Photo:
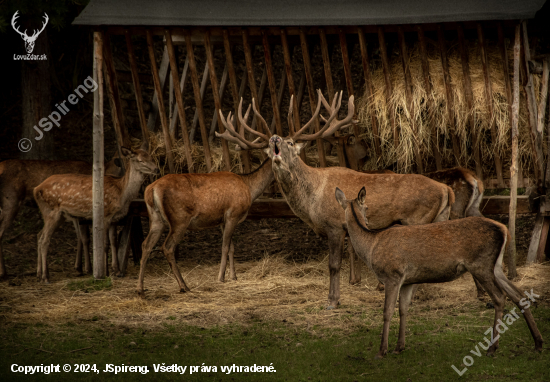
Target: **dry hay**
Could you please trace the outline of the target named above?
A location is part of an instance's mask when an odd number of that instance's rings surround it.
[[[328,255],[322,259],[298,263],[287,261],[283,255],[267,256],[260,260],[236,264],[238,281],[217,282],[218,264],[200,264],[188,262],[181,264],[182,274],[192,292],[181,293],[166,261],[158,258],[150,262],[145,279],[146,297],[142,299],[136,293],[138,268],[129,263],[128,276],[122,279],[114,278],[112,289],[97,291],[71,291],[66,287],[69,282],[82,279],[65,279],[48,285],[40,284],[32,277],[23,277],[18,287],[0,284],[0,320],[7,324],[11,322],[27,323],[40,322],[57,323],[98,321],[119,326],[138,326],[159,327],[166,323],[194,325],[204,327],[228,324],[245,325],[260,321],[286,321],[309,331],[312,326],[350,330],[362,326],[380,327],[384,294],[375,290],[377,281],[372,273],[364,268],[362,286],[349,286],[347,280],[349,269],[346,261],[341,268],[341,309],[324,311],[328,289]],[[451,283],[422,285],[417,294],[418,298],[411,308],[413,315],[445,315],[438,309],[462,308],[479,310],[480,303],[476,302],[474,284],[471,276],[467,275]],[[547,264],[518,268],[519,280],[515,283],[522,291],[532,289],[540,296],[538,303],[548,304],[550,268]]]
[[[386,103],[386,89],[384,73],[381,63],[372,69],[372,77],[374,93],[370,98],[366,92],[357,102],[357,109],[362,136],[374,147],[372,128],[371,113],[375,113],[378,122],[379,136],[382,148],[382,157],[372,159],[365,165],[365,169],[383,168],[396,163],[400,172],[410,172],[415,160],[414,147],[419,146],[427,165],[429,156],[433,156],[434,147],[431,140],[432,126],[436,127],[439,145],[444,162],[452,166],[455,162],[449,133],[454,133],[457,137],[461,148],[459,161],[461,165],[473,164],[473,140],[469,125],[471,115],[475,124],[475,132],[480,135],[480,146],[484,168],[491,170],[494,166],[494,154],[499,153],[503,158],[503,169],[509,167],[511,153],[510,142],[511,128],[501,56],[497,46],[489,46],[487,50],[494,112],[492,121],[486,104],[484,74],[477,44],[470,43],[468,47],[470,75],[473,95],[473,107],[469,110],[463,86],[463,71],[457,43],[447,53],[449,71],[451,82],[453,108],[449,116],[446,105],[442,65],[438,49],[434,46],[428,47],[428,58],[432,90],[431,94],[426,94],[419,45],[410,48],[407,62],[412,80],[412,109],[407,101],[403,67],[401,57],[394,55],[390,61],[390,74],[393,90],[392,98]],[[531,147],[528,122],[529,118],[524,93],[520,91],[519,148],[520,160],[526,173],[532,168]],[[396,149],[394,145],[391,118],[392,114],[397,123],[400,143]],[[508,48],[509,74],[513,74],[513,47]],[[535,91],[538,97],[540,85],[540,76],[534,76]],[[491,138],[491,125],[494,119],[497,132],[495,139]],[[435,106],[435,112],[430,113],[428,97],[432,99]],[[452,125],[451,116],[456,122]],[[414,130],[419,131],[415,138]]]

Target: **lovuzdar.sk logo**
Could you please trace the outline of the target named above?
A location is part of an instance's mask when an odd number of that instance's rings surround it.
[[[18,55],[14,54],[14,60],[47,60],[46,54],[38,55],[33,55],[32,53],[34,49],[36,41],[38,37],[44,30],[49,20],[48,14],[44,13],[44,20],[42,28],[40,30],[34,29],[33,33],[30,37],[27,33],[27,29],[22,33],[16,25],[16,21],[19,16],[18,11],[12,16],[11,24],[14,30],[19,34],[20,34],[25,43],[26,55]]]

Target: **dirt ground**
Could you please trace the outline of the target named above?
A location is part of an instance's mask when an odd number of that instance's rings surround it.
[[[281,320],[304,325],[307,331],[311,325],[351,327],[364,324],[365,316],[378,325],[380,317],[374,317],[382,307],[384,294],[375,290],[378,281],[364,265],[361,286],[348,285],[349,265],[347,258],[343,261],[341,275],[341,308],[333,311],[324,311],[328,290],[328,248],[325,240],[320,239],[299,219],[247,220],[238,227],[235,234],[237,281],[217,282],[221,245],[221,232],[217,229],[189,233],[179,247],[178,264],[191,293],[181,293],[166,261],[160,251],[155,251],[148,262],[145,280],[146,298],[140,298],[135,292],[139,267],[129,260],[128,273],[124,278],[113,278],[110,289],[96,291],[89,289],[71,290],[71,284],[87,277],[77,277],[73,268],[76,249],[76,241],[72,224],[66,223],[53,235],[49,258],[51,284],[45,285],[36,280],[36,235],[43,225],[37,209],[25,205],[12,228],[5,234],[4,251],[10,280],[0,283],[0,322],[58,322],[103,320],[107,323],[126,326],[159,325],[168,320],[177,319],[183,323],[202,327],[235,323],[244,324],[269,320]],[[423,285],[417,294],[414,312],[428,315],[441,309],[483,307],[488,300],[482,302],[476,301],[474,284],[469,274],[451,283]],[[540,295],[539,304],[550,304],[550,265],[523,266],[534,219],[530,216],[523,216],[518,223],[519,276],[515,283],[522,290],[533,290]]]

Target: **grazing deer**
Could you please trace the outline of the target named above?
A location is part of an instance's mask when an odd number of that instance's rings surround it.
[[[79,218],[92,219],[93,212],[92,193],[92,175],[63,174],[51,176],[33,190],[34,197],[41,211],[44,222],[44,226],[38,235],[38,257],[37,276],[45,282],[49,282],[49,277],[47,265],[47,254],[51,236],[62,222],[64,217],[73,221]],[[115,274],[120,274],[117,257],[115,231],[110,229],[111,224],[121,219],[127,214],[130,202],[137,197],[146,174],[158,174],[158,169],[147,151],[140,149],[133,151],[122,147],[122,154],[128,166],[125,175],[119,178],[104,176],[104,216],[105,232],[110,232],[106,237],[106,244],[109,237],[111,242],[113,269]]]
[[[237,225],[245,220],[252,203],[273,180],[274,175],[271,166],[271,159],[267,158],[259,168],[248,174],[240,175],[225,171],[206,174],[174,174],[164,176],[147,187],[144,195],[150,221],[150,230],[142,246],[142,255],[137,293],[144,294],[143,283],[146,262],[153,248],[158,241],[167,224],[169,231],[163,245],[163,251],[179,284],[180,292],[189,291],[175,262],[174,251],[177,245],[183,238],[186,231],[201,230],[221,226],[223,235],[222,254],[218,282],[224,282],[227,260],[229,256],[230,276],[233,281],[237,279],[233,261],[234,247],[232,236]],[[251,108],[240,122],[248,129],[254,131],[246,123]],[[224,123],[233,126],[233,118],[229,117]],[[260,122],[267,128],[265,120],[260,115]]]
[[[501,324],[506,295],[512,300],[523,314],[535,342],[535,350],[542,350],[543,340],[530,310],[520,301],[523,297],[519,289],[507,279],[502,270],[502,263],[507,241],[511,235],[503,224],[481,217],[473,217],[417,226],[398,226],[380,230],[374,230],[368,227],[373,214],[367,214],[367,193],[365,187],[361,188],[356,199],[347,200],[343,191],[336,187],[335,197],[345,212],[345,222],[353,247],[360,257],[385,285],[384,325],[380,350],[375,358],[383,358],[387,353],[390,322],[393,315],[398,295],[400,322],[399,337],[394,353],[398,354],[405,349],[405,336],[407,311],[417,285],[423,283],[440,283],[455,280],[467,271],[484,287],[494,303],[495,313],[492,342],[488,349],[487,355],[492,355],[498,347],[497,325]]]
[[[300,159],[299,154],[306,144],[298,141],[309,141],[328,136],[351,123],[354,113],[354,101],[353,96],[349,99],[347,117],[341,120],[336,120],[342,99],[342,92],[333,99],[332,105],[328,104],[319,89],[318,94],[318,104],[311,120],[287,139],[274,134],[265,142],[250,142],[236,132],[232,125],[225,122],[226,132],[216,135],[237,144],[244,149],[269,147],[265,150],[272,161],[272,169],[288,204],[295,214],[311,227],[319,235],[328,237],[329,251],[330,287],[328,300],[329,308],[337,307],[340,298],[339,275],[343,248],[346,235],[344,214],[333,197],[334,187],[339,186],[349,192],[357,192],[362,186],[367,186],[370,191],[366,199],[375,207],[370,215],[372,227],[383,228],[397,222],[406,225],[422,224],[447,220],[454,197],[452,190],[447,186],[419,175],[402,175],[392,174],[370,175],[340,167],[314,168],[307,165]],[[315,134],[304,134],[319,115],[321,102],[331,115],[325,120],[325,125]],[[292,106],[288,114],[289,131],[293,132]],[[239,106],[238,114],[241,120],[242,107]]]
[[[32,190],[49,177],[56,174],[84,174],[88,175],[92,173],[92,165],[83,161],[61,161],[39,160],[7,160],[0,163],[0,279],[7,277],[2,251],[2,236],[11,225],[17,215],[21,205],[27,197],[32,197]],[[87,248],[89,238],[88,231],[76,223],[75,227],[78,239],[78,248],[75,268],[82,274],[81,253],[83,247]],[[114,158],[106,164],[106,175],[120,176],[120,167],[119,158]],[[85,270],[90,273],[90,268]]]

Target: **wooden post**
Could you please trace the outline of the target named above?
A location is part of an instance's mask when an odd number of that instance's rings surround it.
[[[283,49],[284,60],[285,64],[285,69],[287,77],[287,81],[289,89],[290,96],[294,96],[293,99],[293,105],[289,106],[294,108],[293,112],[294,122],[294,126],[296,130],[300,130],[300,122],[298,106],[298,102],[295,90],[293,77],[292,70],[292,64],[289,47],[288,45],[286,31],[283,27],[280,31],[281,35],[281,41]],[[290,131],[291,136],[296,131]]]
[[[452,140],[453,152],[455,157],[456,165],[460,167],[460,144],[457,139],[455,132],[456,126],[454,115],[454,104],[452,95],[451,80],[447,59],[445,38],[442,29],[441,24],[438,24],[437,29],[440,55],[443,71],[443,76],[445,91],[446,107],[449,120],[451,140]]]
[[[249,87],[251,92],[252,98],[254,98],[257,104],[258,111],[262,110],[261,109],[261,103],[258,94],[258,90],[256,84],[254,73],[254,69],[251,49],[250,49],[248,29],[244,28],[242,31],[243,44],[243,48],[245,56],[245,60]],[[255,114],[253,114],[252,124],[255,125],[256,119]]]
[[[179,90],[182,95],[184,94],[184,90],[187,82],[188,76],[188,70],[189,62],[188,57],[186,57],[182,74],[180,81]],[[171,135],[176,136],[175,131],[178,120],[178,109],[176,104],[174,107],[170,109],[171,116],[170,121],[170,131]],[[189,136],[189,140],[192,141],[191,133]]]
[[[372,75],[370,69],[369,55],[368,54],[367,45],[363,29],[360,27],[358,27],[358,32],[359,42],[362,58],[362,63],[365,82],[365,86],[367,98],[369,101],[372,100],[374,90],[372,82]],[[375,152],[378,157],[382,156],[381,155],[381,146],[378,128],[378,123],[375,112],[372,108],[370,115],[371,117],[372,131],[374,144],[375,148]]]
[[[463,88],[468,109],[468,117],[471,136],[473,141],[472,148],[474,154],[476,169],[476,173],[479,179],[483,180],[483,171],[480,147],[480,135],[476,129],[475,120],[474,116],[472,112],[473,108],[473,94],[470,75],[469,64],[469,58],[462,24],[458,24],[458,38],[461,56],[461,62],[463,73]],[[510,108],[512,101],[511,96],[510,94],[509,102]]]
[[[494,112],[492,94],[492,88],[490,78],[489,65],[487,52],[484,35],[481,23],[477,23],[477,28],[480,51],[485,83],[485,97],[486,105],[488,109],[491,126],[491,134],[493,143],[497,143],[497,134],[496,121],[494,117]],[[505,188],[502,171],[502,163],[499,152],[495,152],[494,155],[495,167],[497,176],[497,180],[500,188]]]
[[[383,27],[379,26],[378,29],[378,36],[380,48],[380,54],[382,59],[383,69],[385,79],[386,87],[385,91],[386,95],[386,103],[389,109],[393,91],[390,76],[390,68],[387,53],[387,49],[384,34]],[[394,144],[396,149],[399,145],[399,133],[397,125],[393,111],[389,110],[391,123],[393,132]]]
[[[178,115],[182,130],[182,136],[184,143],[184,151],[188,167],[189,173],[194,173],[194,168],[193,159],[191,153],[191,145],[188,132],[183,98],[181,92],[176,88],[175,90],[176,106],[178,110]],[[164,32],[169,57],[171,77],[174,84],[178,84],[180,83],[177,65],[171,33],[167,28]]]
[[[204,38],[207,60],[209,68],[210,81],[214,99],[215,109],[215,115],[221,111],[221,105],[218,82],[215,70],[212,48],[210,37],[210,30],[208,29],[205,34]],[[226,140],[222,138],[221,142],[222,146],[223,158],[225,165],[226,172],[231,170],[231,160],[228,145]],[[225,129],[220,119],[218,119],[218,126],[220,133],[224,133]]]
[[[402,27],[398,26],[398,37],[401,51],[402,65],[404,73],[405,91],[407,102],[407,107],[411,124],[411,128],[413,132],[414,143],[414,147],[413,149],[415,153],[417,165],[417,172],[421,174],[424,173],[423,161],[420,149],[420,143],[418,139],[418,128],[416,125],[414,113],[414,105],[412,93],[412,80],[408,60],[409,59],[407,49],[404,33]]]
[[[209,66],[207,61],[206,63],[203,72],[202,78],[200,86],[200,96],[201,102],[204,98],[204,94],[205,96],[209,75]],[[193,118],[192,125],[190,131],[190,140],[194,142],[195,131],[196,133],[196,128],[199,123],[199,109],[197,108],[196,107],[195,112]]]
[[[442,170],[442,157],[439,148],[437,127],[434,122],[434,115],[436,111],[435,103],[432,94],[432,86],[430,80],[429,62],[427,56],[427,51],[426,40],[423,28],[420,24],[418,27],[418,35],[422,65],[424,84],[427,97],[428,119],[431,124],[431,135],[435,161],[437,170]]]
[[[511,115],[512,119],[512,155],[510,189],[509,229],[511,235],[511,239],[508,263],[508,278],[513,279],[517,276],[516,265],[516,236],[515,227],[517,204],[517,191],[518,169],[518,144],[519,102],[519,76],[520,54],[521,37],[520,36],[520,25],[518,24],[515,31],[514,57],[513,90],[513,94],[512,111]]]
[[[317,98],[314,85],[309,52],[309,48],[304,28],[300,28],[300,36],[302,56],[303,56],[304,70],[308,91],[310,108],[312,115],[315,111],[317,100]],[[327,167],[325,155],[323,148],[323,140],[320,138],[316,140],[317,152],[319,159],[319,163],[320,167]],[[315,132],[318,132],[320,128],[319,119],[317,118],[314,124]]]
[[[164,48],[163,55],[161,61],[160,68],[158,71],[159,80],[161,91],[165,91],[166,80],[168,77],[169,64],[169,60],[167,50],[165,46]],[[148,117],[148,124],[147,124],[149,131],[154,131],[159,113],[158,98],[156,88],[152,100],[152,105],[151,110]]]
[[[199,87],[197,71],[192,42],[191,40],[192,36],[190,30],[186,29],[185,32],[185,39],[187,50],[187,54],[189,58],[189,67],[191,74],[191,78],[193,87],[196,106],[199,112],[199,122],[204,153],[207,172],[210,172],[212,167],[210,149],[208,139],[208,131],[207,133],[202,100],[200,94],[200,87]]]
[[[219,91],[219,96],[220,102],[222,102],[229,77],[228,79],[228,67],[226,62],[224,65],[224,69],[222,73],[222,77],[220,82]],[[215,112],[212,120],[210,129],[209,134],[209,140],[212,142],[215,136],[216,127],[218,126],[218,113]]]
[[[234,68],[231,47],[229,39],[229,34],[226,28],[223,31],[224,48],[226,57],[226,61],[228,68],[229,77],[233,99],[234,110],[235,112],[238,110],[239,98],[239,89],[237,83],[236,74]],[[250,164],[250,160],[248,151],[240,151],[240,158],[244,168],[244,172],[247,173],[251,170]],[[237,124],[236,127],[241,135],[245,134],[244,133],[244,127],[241,127],[239,123],[238,118],[235,118]],[[248,76],[243,76],[243,81],[246,77]]]
[[[166,151],[166,157],[168,161],[169,169],[170,173],[174,173],[175,171],[172,149],[172,144],[164,105],[162,89],[156,63],[153,40],[151,31],[147,28],[146,33],[150,62],[151,60],[151,67],[157,101],[165,143]]]
[[[97,31],[94,34],[94,51],[93,72],[94,80],[98,84],[98,88],[94,95],[93,140],[93,243],[93,274],[95,279],[104,279],[106,275],[105,237],[104,226],[104,145],[103,122],[104,118],[103,109],[103,76],[102,72],[103,64],[103,54],[102,33]]]
[[[264,30],[262,30],[262,39],[264,51],[265,65],[270,93],[271,100],[273,111],[273,116],[275,120],[275,123],[277,134],[281,136],[283,135],[282,131],[282,127],[278,103],[277,102],[277,86],[275,82],[275,79],[272,66],[271,53],[271,47],[268,40],[267,32]]]

